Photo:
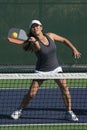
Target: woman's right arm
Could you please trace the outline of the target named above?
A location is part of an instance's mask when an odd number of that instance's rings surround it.
[[[40,48],[39,42],[33,37],[31,37],[31,38],[24,42],[23,45],[23,49],[26,51],[38,51]]]

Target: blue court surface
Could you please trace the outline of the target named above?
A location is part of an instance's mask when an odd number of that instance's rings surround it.
[[[31,124],[49,124],[70,123],[74,123],[67,120],[65,120],[65,115],[66,109],[63,102],[60,90],[59,88],[43,88],[41,89],[40,87],[37,94],[24,110],[22,116],[21,115],[20,119],[16,120],[11,119],[10,115],[13,111],[17,109],[22,99],[26,93],[27,93],[28,89],[0,89],[0,125],[6,125]],[[74,112],[75,112],[79,119],[78,123],[87,123],[87,88],[70,88],[70,90],[72,98],[72,108]]]

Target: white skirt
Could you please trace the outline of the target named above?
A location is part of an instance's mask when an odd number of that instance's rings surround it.
[[[55,69],[51,71],[46,72],[35,70],[35,73],[44,74],[51,74],[63,72],[63,71],[61,66],[60,66]]]

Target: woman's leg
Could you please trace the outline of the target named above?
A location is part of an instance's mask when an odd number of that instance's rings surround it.
[[[22,101],[19,107],[19,109],[24,109],[31,100],[37,93],[39,87],[42,83],[44,81],[41,80],[37,80],[39,81],[33,81],[30,87],[30,89],[27,94],[27,96],[26,94]]]
[[[71,97],[67,84],[65,79],[58,79],[60,80],[55,80],[56,82],[59,86],[61,90],[64,101],[65,104],[67,109],[66,116],[65,118],[68,120],[74,121],[78,121],[78,118],[77,117],[71,109]]]
[[[14,111],[11,115],[11,119],[12,118],[16,120],[19,119],[20,115],[21,117],[22,111],[27,105],[31,100],[37,93],[39,86],[42,84],[43,80],[38,80],[36,81],[34,80],[31,85],[30,89],[27,94],[23,99],[20,105],[18,110]]]
[[[58,79],[60,80],[55,80],[56,82],[59,86],[61,90],[63,99],[64,99],[64,102],[68,111],[71,111],[71,96],[69,91],[69,87],[68,89],[66,81],[65,79]]]

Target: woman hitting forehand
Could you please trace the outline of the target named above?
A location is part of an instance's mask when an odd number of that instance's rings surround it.
[[[29,51],[30,51],[34,52],[37,58],[36,66],[35,71],[35,73],[44,73],[48,74],[53,73],[58,73],[63,72],[61,65],[60,67],[59,64],[58,59],[56,53],[56,46],[55,41],[57,41],[63,43],[69,47],[72,51],[73,54],[75,58],[80,58],[81,54],[80,53],[71,42],[67,39],[56,34],[50,32],[48,33],[43,33],[43,27],[40,21],[38,20],[32,20],[29,26],[29,39],[25,42],[24,42],[23,46],[24,50]],[[72,110],[71,107],[71,98],[69,90],[65,79],[56,79],[55,81],[59,86],[61,90],[63,99],[66,107],[67,108],[67,112],[66,113],[65,118],[72,121],[78,121],[78,118]],[[38,80],[36,79],[34,80],[33,80],[29,90],[27,94],[23,99],[18,109],[11,114],[11,117],[14,119],[18,119],[21,115],[23,110],[34,96],[36,95],[39,87],[44,81],[43,79]]]

